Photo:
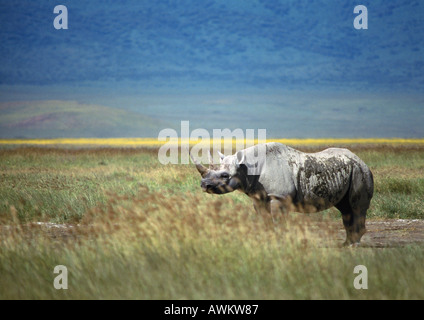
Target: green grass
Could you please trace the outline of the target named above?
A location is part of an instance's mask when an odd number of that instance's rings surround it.
[[[304,249],[298,247],[273,244],[259,248],[236,240],[227,243],[223,241],[209,242],[204,240],[189,243],[179,242],[175,244],[159,243],[154,246],[139,241],[131,244],[94,243],[72,244],[59,249],[43,244],[30,247],[14,245],[16,250],[1,249],[0,278],[0,298],[15,299],[420,299],[424,299],[423,284],[424,272],[422,266],[424,251],[419,247],[390,249],[336,250],[311,247]],[[53,268],[59,264],[67,266],[69,274],[68,290],[55,290],[53,286]],[[356,265],[365,265],[368,270],[368,290],[356,290],[352,284],[356,275],[352,272]]]
[[[108,191],[120,195],[134,196],[142,185],[165,196],[175,194],[200,193],[198,172],[188,165],[174,165],[162,166],[157,160],[157,154],[154,150],[144,149],[87,149],[83,150],[65,149],[20,148],[0,150],[0,221],[9,219],[11,206],[15,207],[21,222],[39,220],[57,222],[78,222],[87,210],[98,205],[106,204]],[[357,153],[370,167],[374,174],[375,186],[375,194],[368,214],[368,218],[424,218],[424,207],[421,202],[424,197],[424,149],[408,149],[384,147],[373,150],[359,149]],[[239,192],[225,196],[252,208],[251,200]],[[339,213],[335,208],[322,213],[339,219]]]
[[[190,165],[171,165],[163,166],[157,160],[157,151],[134,149],[89,149],[85,150],[24,148],[13,150],[0,150],[0,173],[2,178],[0,184],[0,221],[6,221],[10,215],[10,206],[16,207],[20,222],[40,220],[59,223],[68,222],[78,222],[87,210],[98,205],[106,204],[108,191],[119,195],[132,196],[137,193],[140,186],[145,186],[164,195],[181,194],[188,192],[200,192],[198,174]],[[246,199],[240,194],[234,194],[229,196],[245,203],[250,203],[250,199]]]
[[[369,150],[357,153],[370,167],[374,175],[375,188],[374,195],[368,216],[371,218],[385,218],[424,219],[424,208],[423,204],[424,194],[424,151],[420,148],[398,148],[386,146],[375,150]]]
[[[293,215],[274,224],[268,217],[258,217],[253,210],[251,200],[241,193],[216,196],[203,193],[199,187],[200,179],[195,169],[188,165],[162,166],[157,160],[157,151],[147,149],[84,149],[9,148],[0,150],[0,299],[279,299],[424,299],[424,268],[424,248],[417,245],[399,248],[373,249],[368,248],[340,249],[330,230],[315,230],[312,222],[318,215],[337,219],[341,223],[340,214],[335,209],[309,216]],[[375,192],[368,218],[424,218],[423,200],[424,186],[424,149],[376,148],[353,149],[370,166],[375,178]],[[56,265],[66,265],[69,272],[69,290],[55,290],[53,269]],[[353,268],[359,264],[367,266],[369,290],[355,290]],[[47,229],[29,224],[38,221],[80,224],[72,229]],[[323,248],[323,238],[329,245]]]

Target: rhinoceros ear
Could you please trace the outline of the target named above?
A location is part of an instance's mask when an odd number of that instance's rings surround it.
[[[217,151],[217,152],[220,157],[220,161],[222,164],[222,161],[225,157],[226,156],[219,151]]]
[[[191,158],[194,164],[195,164],[198,171],[201,175],[203,178],[204,176],[208,171],[209,170],[200,163],[192,156],[191,152],[188,154],[190,154],[190,158]]]
[[[236,157],[237,155],[236,166],[237,168],[242,164],[245,162],[245,153],[244,153],[240,151],[241,152],[237,152]]]

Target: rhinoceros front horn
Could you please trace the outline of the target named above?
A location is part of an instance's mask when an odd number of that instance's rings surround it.
[[[190,152],[189,155],[190,153],[190,158],[191,158],[194,164],[195,164],[198,171],[201,175],[203,177],[208,171],[209,170],[205,167],[194,158]]]

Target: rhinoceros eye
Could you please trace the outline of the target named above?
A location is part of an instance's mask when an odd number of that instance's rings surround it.
[[[226,179],[228,179],[230,177],[228,173],[225,172],[221,174],[221,178]]]

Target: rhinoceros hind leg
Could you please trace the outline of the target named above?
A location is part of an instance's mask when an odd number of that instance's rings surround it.
[[[342,215],[343,224],[345,228],[346,232],[346,240],[343,246],[358,245],[363,235],[366,231],[365,225],[366,213],[367,209],[363,209],[357,208],[353,209],[350,203],[348,196],[346,196],[341,202],[336,205],[336,208],[339,209]]]

